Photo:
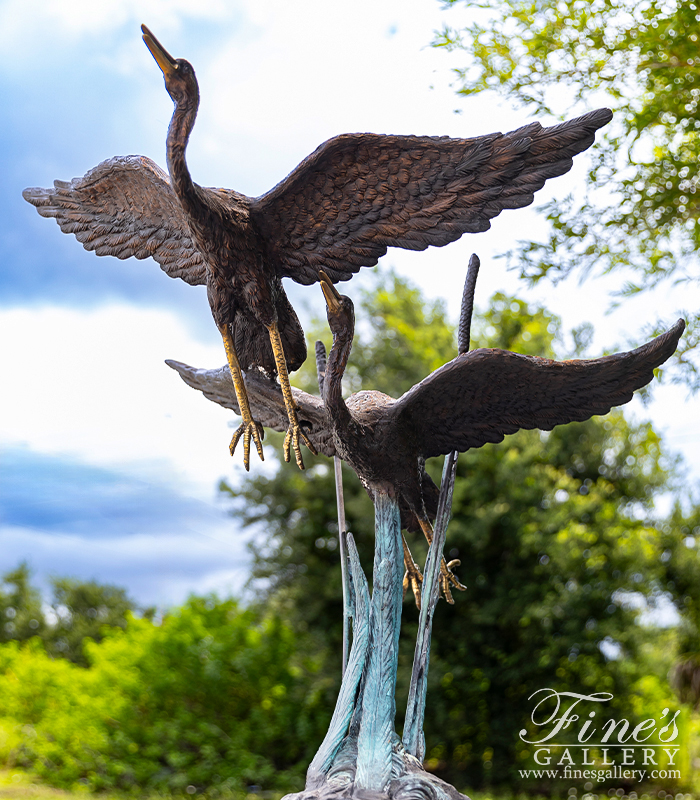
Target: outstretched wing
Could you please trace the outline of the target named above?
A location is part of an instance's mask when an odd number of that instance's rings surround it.
[[[351,134],[336,137],[323,144],[274,189],[251,203],[251,219],[266,239],[279,273],[305,285],[317,281],[320,267],[335,281],[348,279],[363,266],[373,266],[390,246],[416,250],[448,244],[466,233],[488,230],[491,220],[504,209],[528,206],[547,180],[570,170],[573,156],[591,146],[596,130],[612,119],[609,109],[602,109],[546,129],[536,122],[504,135],[499,133],[469,139]]]
[[[278,431],[286,432],[289,423],[280,386],[258,371],[251,370],[246,372],[244,378],[253,417],[265,427]],[[232,410],[240,416],[240,412],[228,366],[210,370],[198,369],[173,360],[166,360],[166,364],[178,372],[185,383],[202,392],[207,399]],[[298,411],[299,422],[310,440],[318,452],[331,457],[336,454],[328,420],[321,399],[293,387],[292,392]]]
[[[681,319],[670,330],[635,350],[592,360],[553,361],[494,349],[479,349],[461,355],[435,372],[396,401],[393,410],[401,426],[415,435],[423,455],[429,458],[457,450],[462,452],[489,442],[501,442],[505,436],[522,428],[550,430],[558,424],[585,420],[594,415],[605,414],[614,406],[628,403],[635,391],[651,381],[654,368],[665,362],[675,350],[686,323]]]
[[[142,156],[111,157],[84,175],[69,182],[55,180],[53,189],[29,188],[23,191],[24,199],[34,205],[41,216],[55,218],[63,233],[73,233],[87,250],[124,259],[132,256],[138,259],[153,257],[167,274],[193,285],[206,284],[205,266],[189,235],[186,222],[167,175],[151,160]]]

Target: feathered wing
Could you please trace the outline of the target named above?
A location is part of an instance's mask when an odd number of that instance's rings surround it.
[[[612,118],[609,109],[602,109],[546,129],[536,122],[504,135],[499,133],[468,139],[367,134],[340,135],[324,143],[275,188],[251,203],[251,219],[268,241],[271,255],[280,274],[305,285],[317,281],[320,267],[335,281],[348,279],[363,266],[373,266],[390,246],[416,250],[448,244],[466,233],[488,230],[491,219],[505,209],[527,206],[547,180],[570,170],[573,156],[591,146],[597,130]]]
[[[462,355],[435,372],[396,401],[393,411],[400,426],[414,436],[420,451],[425,457],[437,456],[454,450],[463,451],[491,442],[497,442],[520,429],[550,429],[559,424],[585,420],[594,415],[605,414],[613,407],[628,402],[635,391],[651,381],[654,369],[667,360],[674,351],[686,324],[680,320],[670,330],[635,350],[592,360],[553,361],[494,349],[478,349]]]
[[[246,372],[244,378],[253,417],[265,427],[282,432],[287,432],[289,423],[280,386],[258,371],[251,370]],[[213,370],[198,369],[173,360],[166,360],[166,364],[179,373],[183,381],[191,387],[200,391],[211,401],[230,409],[240,416],[240,412],[228,366]],[[310,440],[319,452],[330,457],[336,454],[330,430],[330,425],[321,400],[292,386],[292,392],[298,411],[299,422]]]
[[[133,256],[139,260],[152,256],[167,274],[193,285],[206,284],[205,266],[189,235],[187,224],[168,177],[154,162],[143,156],[111,157],[84,175],[69,182],[55,181],[52,189],[30,188],[23,191],[24,199],[35,206],[41,216],[55,218],[63,233],[73,233],[86,250],[123,259]]]

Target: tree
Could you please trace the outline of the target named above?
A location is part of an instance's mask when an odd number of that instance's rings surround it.
[[[655,0],[634,4],[621,0],[483,0],[477,6],[483,10],[480,20],[461,31],[446,25],[433,42],[435,46],[468,52],[468,64],[458,71],[459,91],[463,96],[491,90],[542,113],[552,113],[565,96],[568,114],[577,104],[610,103],[615,112],[614,122],[602,134],[602,144],[589,171],[589,187],[583,199],[577,193],[543,207],[551,227],[547,242],[522,241],[516,253],[508,254],[523,275],[535,282],[544,276],[557,280],[574,269],[591,272],[600,266],[604,271],[632,269],[634,277],[623,285],[622,296],[649,290],[666,280],[697,283],[700,279],[696,252],[700,246],[700,195],[698,191],[700,67],[697,51],[700,32],[700,13],[696,0]],[[699,316],[692,310],[678,312],[691,324],[676,357],[675,379],[686,381],[694,390],[700,387],[700,369],[691,352],[700,342]],[[445,0],[447,6],[462,0]]]
[[[517,769],[529,765],[517,732],[528,725],[531,692],[546,687],[613,692],[617,715],[637,719],[641,710],[634,694],[652,691],[669,705],[674,701],[665,676],[671,661],[662,653],[658,674],[647,674],[646,647],[657,638],[656,630],[638,625],[640,598],[652,604],[660,592],[672,588],[662,555],[669,542],[682,539],[678,518],[656,524],[652,499],[671,485],[674,466],[650,425],[629,425],[619,411],[604,418],[557,428],[550,433],[520,432],[499,445],[490,445],[461,455],[447,546],[449,557],[463,560],[456,573],[469,588],[456,596],[454,606],[439,605],[435,620],[426,724],[427,764],[459,787],[521,782]],[[318,458],[304,476],[281,466],[272,476],[248,478],[239,490],[224,485],[243,524],[266,523],[253,542],[254,577],[260,581],[261,603],[283,610],[293,627],[311,635],[329,652],[323,674],[332,698],[338,687],[341,601],[332,477],[328,464]],[[363,299],[358,317],[369,322],[369,331],[358,338],[351,357],[353,389],[376,387],[396,396],[454,354],[453,333],[439,304],[430,306],[403,281],[391,275]],[[499,293],[476,324],[475,345],[504,347],[529,354],[551,355],[563,345],[559,321],[544,311]],[[347,515],[367,574],[371,576],[372,508],[357,481],[346,475]],[[405,598],[400,661],[399,709],[404,708],[418,618],[412,599]],[[425,558],[425,545],[414,543],[418,562]],[[409,321],[394,328],[393,320]],[[314,380],[307,371],[306,387]]]
[[[697,549],[700,544],[700,515],[696,508],[688,515],[684,514],[679,504],[673,509],[673,525],[662,526],[666,546],[661,558],[667,563],[665,591],[673,595],[681,612],[681,620],[679,628],[678,658],[672,669],[671,678],[673,686],[682,702],[687,703],[696,711],[700,711],[700,560]],[[673,529],[680,530],[682,535],[679,539],[673,535]]]
[[[100,641],[109,627],[125,628],[129,612],[139,611],[144,616],[151,617],[155,609],[140,609],[121,587],[71,578],[54,577],[51,581],[52,599],[49,612],[45,613],[40,592],[30,584],[31,572],[25,562],[2,576],[1,581],[8,589],[0,589],[0,642],[23,641],[38,636],[44,643],[49,654],[67,659],[83,666],[88,664],[84,650],[85,640]]]
[[[87,661],[84,651],[84,640],[101,641],[106,628],[126,628],[128,612],[136,611],[137,607],[123,588],[107,584],[100,584],[94,581],[83,581],[73,578],[52,578],[53,597],[52,608],[56,620],[47,630],[43,637],[46,643],[47,650],[50,654],[63,657],[83,666],[87,666]]]
[[[6,642],[12,640],[25,640],[37,635],[42,635],[46,629],[46,623],[43,612],[40,593],[30,585],[30,571],[26,562],[22,562],[18,567],[4,574],[0,579],[0,642]]]

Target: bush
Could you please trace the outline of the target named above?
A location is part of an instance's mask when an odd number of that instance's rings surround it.
[[[289,627],[275,616],[259,617],[253,610],[241,610],[234,601],[192,597],[185,606],[165,618],[159,626],[148,620],[131,618],[126,630],[112,629],[101,643],[87,643],[88,670],[61,659],[51,660],[37,639],[25,645],[11,643],[0,646],[0,717],[5,718],[5,759],[31,769],[53,784],[69,787],[81,784],[91,789],[181,790],[193,785],[200,791],[239,790],[250,784],[281,790],[300,787],[305,769],[327,726],[329,716],[319,687],[309,692],[317,666],[297,654],[304,651]]]

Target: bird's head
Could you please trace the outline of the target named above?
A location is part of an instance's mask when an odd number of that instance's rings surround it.
[[[174,59],[160,43],[146,25],[141,25],[143,40],[163,73],[166,88],[176,105],[187,102],[193,102],[198,103],[199,97],[199,88],[193,67],[189,62],[183,59]]]
[[[349,332],[351,336],[354,330],[354,305],[350,298],[339,293],[334,286],[331,279],[321,270],[319,274],[320,285],[325,298],[327,309],[327,317],[330,328],[334,336]]]

